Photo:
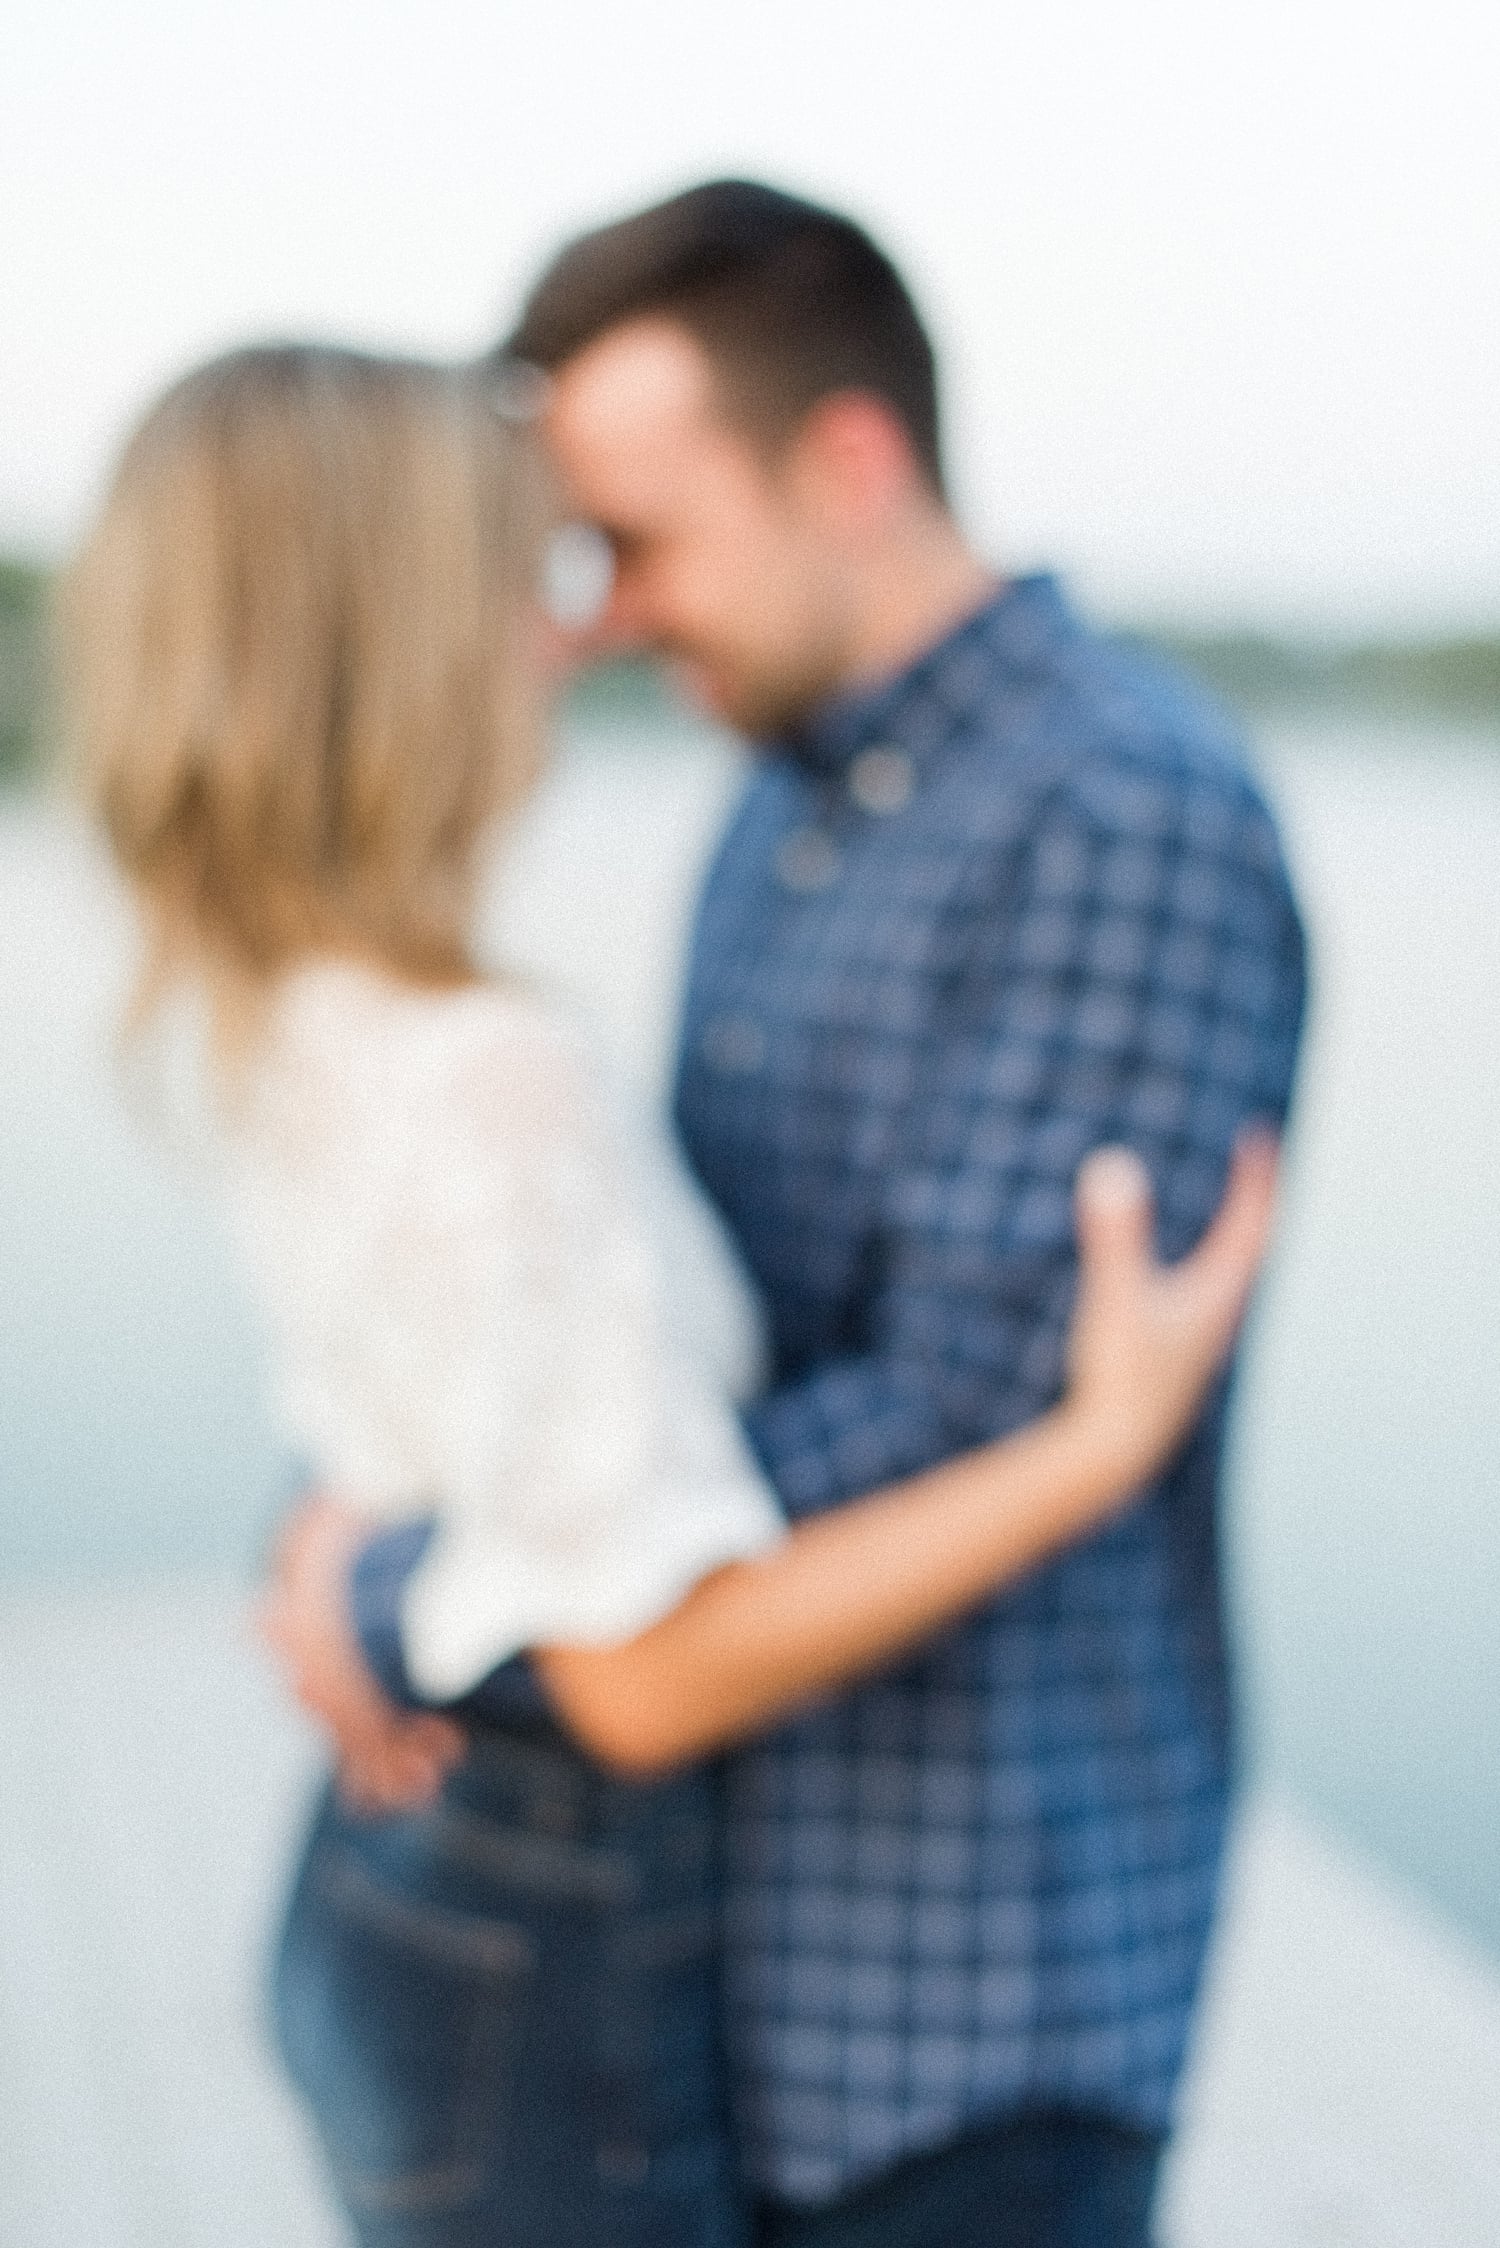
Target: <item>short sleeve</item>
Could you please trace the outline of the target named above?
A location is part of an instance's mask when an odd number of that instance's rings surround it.
[[[411,1335],[415,1407],[428,1415],[436,1530],[407,1583],[400,1611],[404,1650],[413,1684],[433,1699],[459,1696],[516,1649],[549,1641],[603,1642],[630,1636],[663,1614],[706,1570],[765,1545],[781,1524],[728,1403],[674,1338],[664,1293],[671,1282],[639,1196],[621,1127],[581,1040],[537,1005],[476,996],[469,1032],[434,1071],[430,1141],[390,1216],[389,1281]]]

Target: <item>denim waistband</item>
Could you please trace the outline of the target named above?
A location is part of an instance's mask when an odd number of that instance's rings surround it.
[[[489,1728],[474,1737],[468,1755],[450,1778],[434,1815],[449,1846],[477,1859],[502,1853],[513,1862],[519,1850],[555,1866],[559,1880],[570,1876],[582,1887],[627,1903],[634,1896],[712,1889],[717,1879],[718,1785],[714,1768],[702,1767],[646,1783],[625,1780],[601,1770],[555,1726],[528,1727],[523,1733]]]

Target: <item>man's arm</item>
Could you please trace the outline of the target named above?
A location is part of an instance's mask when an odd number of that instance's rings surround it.
[[[1247,1118],[1284,1116],[1304,998],[1302,939],[1269,818],[1251,791],[1229,778],[1173,773],[1118,776],[1103,770],[1056,789],[1036,817],[1017,860],[995,874],[992,897],[975,896],[964,977],[942,1002],[950,1012],[939,1056],[911,1114],[906,1149],[887,1182],[879,1257],[859,1348],[775,1389],[748,1410],[747,1433],[790,1515],[802,1517],[1025,1422],[1055,1399],[1075,1274],[1070,1193],[1079,1162],[1100,1143],[1122,1141],[1145,1158],[1156,1192],[1161,1252],[1179,1257],[1204,1230],[1221,1192],[1234,1135]]]
[[[401,1632],[401,1607],[406,1583],[423,1558],[436,1526],[433,1518],[426,1518],[382,1533],[363,1543],[354,1557],[349,1580],[350,1615],[365,1662],[387,1699],[396,1707],[416,1712],[430,1707],[413,1684],[406,1663]],[[511,1723],[540,1716],[548,1707],[527,1655],[523,1652],[497,1666],[458,1702],[442,1705],[451,1716],[468,1723]]]

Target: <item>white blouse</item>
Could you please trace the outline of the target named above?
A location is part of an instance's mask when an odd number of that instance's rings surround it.
[[[442,993],[414,990],[359,967],[321,962],[287,978],[227,1120],[228,1186],[237,1231],[270,1323],[281,1420],[324,1484],[387,1522],[433,1512],[438,1529],[405,1591],[402,1644],[414,1685],[433,1700],[461,1695],[501,1659],[530,1643],[615,1641],[657,1620],[709,1569],[773,1543],[784,1524],[740,1432],[733,1406],[752,1392],[761,1367],[754,1302],[720,1228],[666,1139],[607,1093],[582,1038],[536,996],[491,984]]]

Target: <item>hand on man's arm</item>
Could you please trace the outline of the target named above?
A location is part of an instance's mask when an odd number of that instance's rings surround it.
[[[1079,1166],[1094,1147],[1121,1142],[1145,1159],[1155,1188],[1160,1252],[1180,1258],[1213,1217],[1238,1129],[1282,1116],[1300,1012],[1301,943],[1267,817],[1252,797],[1167,787],[1126,791],[1104,784],[1059,787],[1037,811],[1016,854],[974,889],[966,957],[941,992],[943,1035],[903,1131],[901,1153],[882,1180],[879,1249],[857,1349],[817,1364],[750,1406],[747,1433],[790,1515],[801,1518],[1024,1424],[1056,1398],[1076,1272],[1072,1193]]]

